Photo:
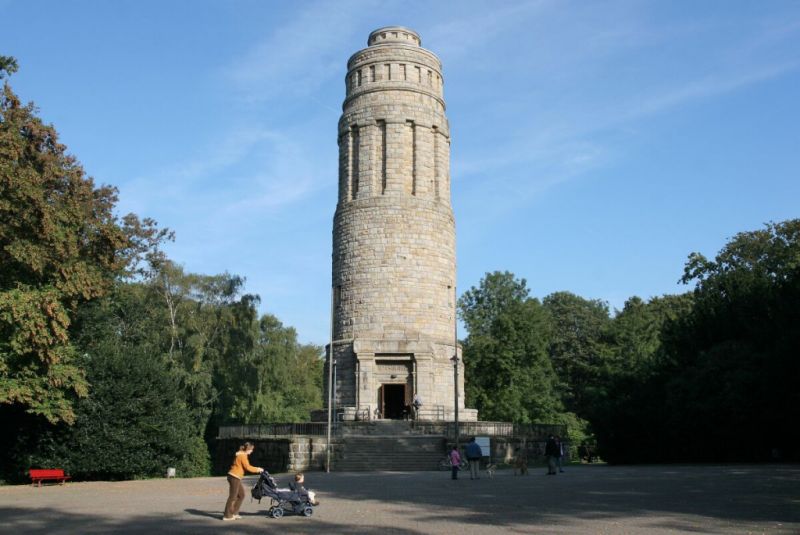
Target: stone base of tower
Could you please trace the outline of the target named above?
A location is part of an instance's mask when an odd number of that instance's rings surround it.
[[[459,347],[457,367],[453,359],[454,349],[452,344],[426,340],[382,339],[359,339],[334,343],[333,406],[338,421],[409,420],[434,421],[455,421],[456,391],[458,392],[458,420],[463,421],[478,421],[478,411],[464,406],[464,376]],[[325,415],[323,419],[327,419],[328,373],[326,358],[324,381],[325,399]],[[418,411],[414,407],[415,396],[422,404]]]
[[[455,441],[456,427],[453,422],[426,422],[381,420],[365,422],[339,422],[331,429],[331,469],[335,471],[411,471],[448,469],[447,463],[442,467],[442,460]],[[214,473],[221,476],[229,469],[230,453],[246,440],[256,444],[255,459],[271,472],[292,472],[325,469],[328,443],[327,425],[306,423],[220,426],[214,458]],[[523,450],[530,464],[542,461],[548,435],[566,436],[566,427],[562,425],[534,424],[518,425],[506,422],[458,422],[458,443],[463,446],[473,437],[489,438],[489,451],[484,453],[488,463],[512,463]]]

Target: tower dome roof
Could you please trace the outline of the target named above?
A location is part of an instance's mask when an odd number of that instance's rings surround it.
[[[408,28],[400,26],[388,26],[377,29],[371,32],[368,38],[368,46],[377,45],[387,43],[399,43],[414,46],[421,46],[421,39],[418,33]]]

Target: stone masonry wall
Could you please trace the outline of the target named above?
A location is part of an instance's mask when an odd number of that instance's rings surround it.
[[[431,52],[422,48],[419,34],[403,27],[384,27],[369,34],[368,47],[350,56],[345,82],[346,94],[338,130],[339,158],[339,193],[333,228],[332,283],[334,290],[334,357],[336,361],[336,407],[377,410],[380,384],[408,384],[407,399],[419,392],[428,407],[444,407],[452,416],[454,401],[452,357],[454,353],[455,226],[451,204],[450,157],[450,132],[445,110],[441,61]],[[384,360],[399,359],[397,366],[406,366],[402,371],[386,376]],[[459,408],[463,409],[463,372],[459,372]],[[477,416],[468,410],[464,412],[464,419]]]
[[[217,439],[212,468],[214,475],[223,475],[227,473],[235,453],[243,442],[247,440],[254,444],[255,448],[249,459],[252,465],[263,467],[271,473],[299,472],[303,471],[324,469],[326,454],[327,440],[323,437],[295,435],[291,436],[274,438],[224,439]]]

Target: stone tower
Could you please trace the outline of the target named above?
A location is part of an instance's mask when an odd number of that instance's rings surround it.
[[[400,418],[416,393],[424,401],[420,419],[453,420],[454,388],[455,269],[455,227],[450,198],[450,133],[445,111],[441,63],[437,56],[422,47],[419,34],[403,27],[385,27],[370,33],[367,46],[349,58],[343,112],[338,127],[339,163],[338,201],[333,224],[333,351],[335,362],[334,408],[343,411],[345,419]],[[463,409],[463,365],[459,365],[459,420],[477,420],[477,411]],[[326,366],[326,404],[328,373]]]

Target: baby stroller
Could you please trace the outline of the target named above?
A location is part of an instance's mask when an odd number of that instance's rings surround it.
[[[313,512],[313,506],[308,497],[300,494],[287,488],[278,488],[274,478],[265,470],[261,474],[258,480],[251,491],[251,496],[260,502],[262,498],[270,498],[270,507],[268,511],[268,515],[275,519],[283,517],[285,511],[301,514],[306,517],[312,516]]]

